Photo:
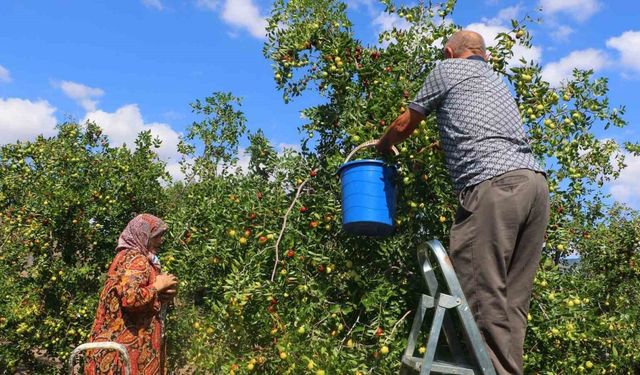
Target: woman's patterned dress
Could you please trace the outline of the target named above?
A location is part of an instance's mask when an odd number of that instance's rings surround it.
[[[149,375],[164,374],[164,350],[162,340],[162,323],[160,317],[161,303],[156,289],[151,286],[159,272],[144,254],[136,249],[124,249],[117,254],[110,267],[104,288],[101,293],[95,322],[90,337],[91,342],[111,341],[126,345],[129,354],[132,375]],[[89,358],[85,367],[85,374],[121,374],[122,363],[116,351],[97,350],[89,353]]]

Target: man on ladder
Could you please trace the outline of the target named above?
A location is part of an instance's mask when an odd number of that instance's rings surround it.
[[[408,138],[427,115],[435,111],[447,168],[453,181],[454,190],[459,198],[459,205],[450,235],[449,254],[467,300],[484,340],[497,374],[523,374],[523,348],[533,281],[540,259],[549,213],[549,194],[544,172],[533,155],[522,125],[517,105],[507,86],[488,64],[484,40],[478,33],[462,30],[451,35],[444,49],[445,58],[429,74],[422,88],[407,110],[390,125],[376,147],[381,153],[389,153],[391,146]]]

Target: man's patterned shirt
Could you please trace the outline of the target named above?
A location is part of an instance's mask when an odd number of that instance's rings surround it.
[[[452,178],[455,192],[459,193],[465,188],[510,171],[518,169],[529,169],[543,172],[532,151],[523,128],[517,105],[506,85],[484,60],[479,57],[474,56],[468,59],[447,59],[439,63],[429,74],[422,88],[409,107],[426,116],[435,109],[446,166]]]

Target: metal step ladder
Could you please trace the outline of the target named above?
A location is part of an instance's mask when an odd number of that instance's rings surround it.
[[[458,279],[446,251],[440,242],[435,239],[418,246],[417,254],[420,267],[428,289],[428,294],[423,294],[420,299],[408,340],[407,347],[403,356],[400,375],[408,375],[417,372],[421,375],[433,374],[490,375],[496,375],[495,369],[485,348],[485,344],[468,305]],[[435,309],[430,329],[425,352],[423,358],[415,356],[416,343],[424,321],[427,309]],[[436,358],[436,353],[442,330],[452,356],[451,361],[444,361]],[[453,309],[457,313],[458,325],[454,325]],[[462,331],[466,345],[462,341],[456,329]],[[436,267],[432,267],[431,256],[436,260]],[[438,278],[442,280],[444,285],[438,282]]]

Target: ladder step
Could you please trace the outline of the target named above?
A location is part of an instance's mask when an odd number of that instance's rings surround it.
[[[473,368],[469,367],[442,361],[433,361],[431,373],[445,374],[464,375],[475,375],[476,373]],[[418,357],[403,357],[402,362],[406,365],[412,368],[417,371],[420,371],[422,365],[423,359]]]

